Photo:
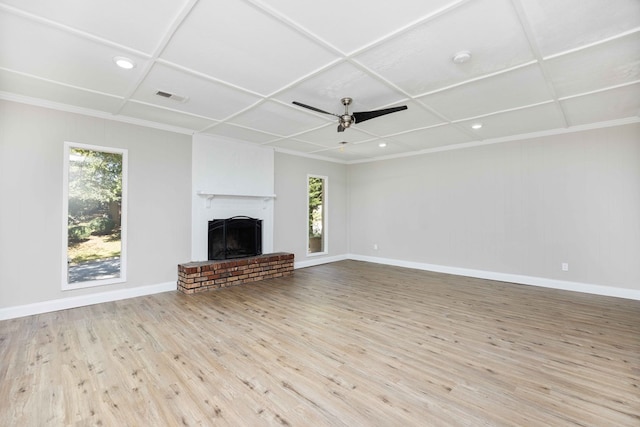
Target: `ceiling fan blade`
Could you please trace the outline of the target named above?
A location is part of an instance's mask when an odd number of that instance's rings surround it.
[[[315,111],[320,113],[332,115],[338,117],[340,117],[338,115],[333,113],[327,112],[312,106],[306,105],[296,101],[291,102],[295,105]]]
[[[355,118],[355,123],[360,123],[364,121],[378,117],[384,115],[400,111],[407,109],[407,106],[399,106],[385,109],[363,112],[355,112],[351,115]]]

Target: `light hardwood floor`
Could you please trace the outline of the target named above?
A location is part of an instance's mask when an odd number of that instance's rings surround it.
[[[230,426],[460,426],[640,426],[640,302],[454,276],[352,261],[346,261],[294,271],[294,276],[189,296],[172,292],[0,322],[0,426],[96,425],[109,426],[213,425]]]

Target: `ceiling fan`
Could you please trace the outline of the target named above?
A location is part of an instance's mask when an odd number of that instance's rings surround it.
[[[305,108],[321,113],[335,116],[339,118],[339,122],[337,130],[338,132],[342,132],[353,124],[358,123],[381,116],[399,111],[406,110],[408,106],[401,106],[378,110],[359,112],[354,112],[350,114],[348,110],[349,106],[352,102],[352,98],[346,97],[341,99],[341,103],[345,106],[345,110],[344,114],[340,115],[324,111],[315,107],[309,106],[293,100],[293,104]]]

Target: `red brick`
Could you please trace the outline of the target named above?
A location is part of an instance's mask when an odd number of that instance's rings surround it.
[[[276,277],[288,276],[292,274],[294,254],[288,253],[276,253],[234,260],[195,262],[178,265],[178,277],[177,288],[182,292],[188,294],[253,282]]]

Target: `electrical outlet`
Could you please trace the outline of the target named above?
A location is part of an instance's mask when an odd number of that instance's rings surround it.
[[[569,269],[569,264],[567,263],[562,263],[561,266],[562,271],[568,271]]]

